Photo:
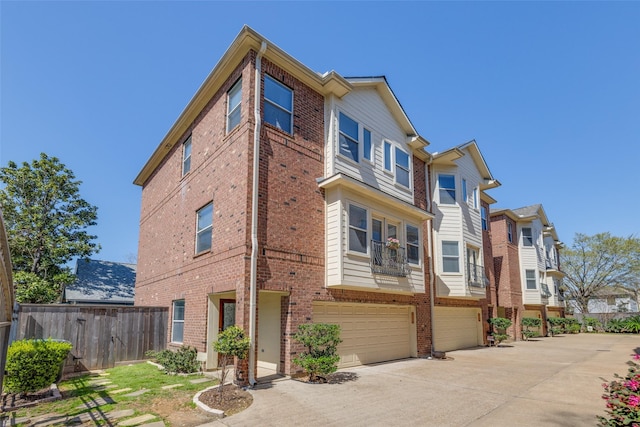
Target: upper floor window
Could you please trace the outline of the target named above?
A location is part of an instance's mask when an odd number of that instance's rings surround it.
[[[213,209],[213,204],[209,203],[197,211],[196,249],[196,253],[199,253],[210,250],[212,246],[212,231]]]
[[[293,91],[289,88],[283,85],[268,75],[265,75],[264,82],[264,96],[265,100],[264,107],[264,121],[288,133],[292,134]]]
[[[483,206],[481,208],[481,218],[482,230],[488,230],[487,207]]]
[[[462,182],[462,196],[463,202],[468,203],[467,183],[467,181],[463,177]]]
[[[339,153],[356,162],[359,161],[359,127],[358,123],[343,113],[339,113]]]
[[[173,301],[173,310],[172,325],[171,342],[178,343],[183,343],[184,327],[185,299]]]
[[[443,272],[453,272],[458,273],[460,272],[459,261],[459,249],[457,241],[442,241],[442,252]]]
[[[227,106],[228,104],[227,113],[227,132],[231,131],[234,128],[240,123],[241,119],[241,108],[242,86],[242,80],[238,80],[231,89],[228,93],[227,98]]]
[[[509,222],[507,224],[507,231],[508,241],[509,243],[513,243],[513,239],[512,224],[513,223]]]
[[[418,264],[420,260],[419,247],[420,240],[419,239],[419,230],[417,227],[410,225],[406,225],[406,243],[407,259],[409,263]]]
[[[478,189],[477,187],[473,189],[473,193],[472,194],[473,200],[472,202],[473,208],[477,209],[479,205],[478,200]]]
[[[522,234],[523,246],[533,246],[532,229],[529,227],[523,227],[522,230]]]
[[[455,204],[456,199],[455,176],[453,175],[440,174],[438,178],[439,188],[439,198],[441,204]]]
[[[363,132],[363,158],[369,161],[372,161],[372,148],[373,150],[371,139],[371,133],[368,129],[364,129]]]
[[[531,290],[531,289],[535,290],[536,288],[536,275],[535,270],[527,270],[525,271],[526,279],[526,289]]]
[[[391,146],[390,142],[386,141],[384,141],[384,169],[388,171],[391,171],[392,166],[391,151]]]
[[[409,155],[404,151],[398,147],[396,147],[395,150],[396,179],[396,182],[408,188],[410,187],[410,174]]]
[[[363,253],[367,253],[367,210],[358,206],[353,205],[349,205],[349,236],[348,240],[349,250]]]
[[[187,174],[190,170],[191,150],[191,136],[187,137],[189,138],[183,143],[182,170],[182,174],[183,176]]]

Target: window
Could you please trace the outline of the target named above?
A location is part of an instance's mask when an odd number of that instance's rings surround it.
[[[533,246],[532,231],[533,230],[529,227],[522,227],[522,232],[523,246]]]
[[[535,290],[536,288],[536,275],[535,270],[527,270],[525,271],[526,277],[526,289],[529,290]]]
[[[240,123],[241,119],[241,113],[242,81],[238,80],[228,93],[227,100],[228,104],[227,119],[227,132],[231,131],[234,128]]]
[[[508,222],[507,225],[507,229],[508,239],[509,243],[513,243],[512,222]]]
[[[459,273],[459,253],[458,242],[452,241],[442,241],[443,267],[443,272],[450,272]]]
[[[409,263],[418,264],[420,260],[419,249],[419,231],[417,227],[410,225],[406,225],[406,241],[407,259]]]
[[[183,343],[184,327],[184,320],[185,304],[185,300],[174,300],[173,303],[172,333],[171,338],[171,342],[178,343]]]
[[[410,176],[409,155],[404,151],[397,146],[395,149],[396,179],[396,182],[410,189]]]
[[[462,196],[463,202],[468,203],[467,184],[466,179],[463,178],[462,181]]]
[[[356,162],[359,162],[359,145],[358,143],[359,127],[358,123],[343,113],[339,113],[339,153]]]
[[[191,136],[189,136],[189,137],[183,144],[182,170],[182,174],[183,176],[187,174],[190,170],[191,150]]]
[[[369,160],[367,161],[372,161],[372,150],[371,137],[371,133],[369,130],[365,129],[363,131],[363,151],[364,149],[363,155],[364,159]]]
[[[210,250],[212,246],[212,231],[213,209],[213,204],[210,203],[197,211],[197,221],[196,244],[196,253],[199,253]]]
[[[391,171],[391,166],[392,162],[391,155],[391,145],[388,141],[384,141],[384,169],[388,171]]]
[[[293,91],[275,80],[271,77],[265,74],[264,83],[264,96],[265,100],[264,107],[264,121],[288,133],[292,134]]]
[[[484,206],[482,206],[481,209],[481,218],[482,230],[488,230],[487,212],[487,208]]]
[[[472,197],[473,195],[473,208],[477,209],[478,207],[478,189],[477,187],[473,189]]]
[[[439,198],[441,204],[455,204],[456,197],[455,182],[455,175],[445,175],[443,174],[438,176],[439,188]]]
[[[367,210],[363,208],[353,205],[349,205],[349,250],[363,253],[367,253]]]

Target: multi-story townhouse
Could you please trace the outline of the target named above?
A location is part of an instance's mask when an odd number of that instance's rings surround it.
[[[434,311],[434,350],[445,351],[484,345],[488,330],[488,319],[494,315],[494,308],[490,303],[495,291],[490,235],[489,206],[496,202],[485,191],[500,185],[491,173],[475,141],[471,141],[440,153],[434,153],[429,164],[434,216],[433,225],[433,262],[435,298]]]
[[[431,354],[431,337],[428,241],[429,227],[426,140],[418,135],[384,78],[345,78],[334,72],[317,74],[248,27],[244,27],[148,160],[134,182],[143,187],[135,304],[170,306],[169,347],[185,344],[196,347],[207,368],[216,368],[219,359],[211,347],[219,332],[231,323],[241,326],[253,340],[248,361],[236,367],[245,380],[253,383],[259,374],[278,372],[291,375],[300,370],[291,362],[302,347],[291,338],[300,324],[315,320],[340,324],[343,342],[339,348],[341,367]]]
[[[564,317],[564,299],[561,292],[563,274],[560,268],[560,251],[562,244],[559,240],[554,226],[548,219],[542,205],[537,204],[516,209],[499,209],[491,212],[490,219],[492,226],[492,242],[496,276],[498,316],[511,319],[514,324],[508,332],[516,339],[521,336],[521,322],[524,317],[540,318],[543,324],[538,332],[547,335],[547,317]]]

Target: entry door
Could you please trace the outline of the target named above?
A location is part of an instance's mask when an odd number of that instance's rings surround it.
[[[220,299],[219,322],[219,332],[221,332],[230,326],[235,325],[235,317],[236,301],[233,299]],[[221,355],[218,355],[218,366],[221,362]],[[233,363],[233,359],[229,362]]]

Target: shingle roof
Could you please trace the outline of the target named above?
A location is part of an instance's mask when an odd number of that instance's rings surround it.
[[[517,215],[523,217],[528,217],[532,216],[537,215],[541,207],[541,204],[534,204],[536,205],[532,205],[511,210]]]
[[[133,304],[136,273],[136,264],[131,264],[85,259],[77,260],[76,271],[76,281],[66,287],[63,298],[65,302],[124,304]]]

